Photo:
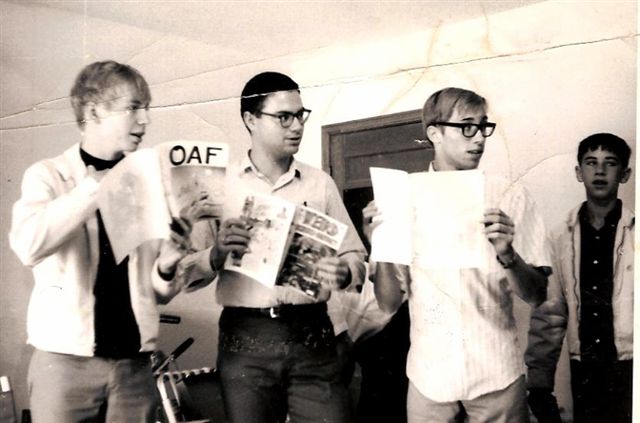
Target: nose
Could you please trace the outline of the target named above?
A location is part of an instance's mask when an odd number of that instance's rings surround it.
[[[604,163],[597,163],[596,166],[596,174],[603,175],[605,174],[605,167]]]
[[[147,125],[151,122],[149,114],[149,110],[146,108],[138,108],[136,114],[137,123],[141,125]]]
[[[302,131],[304,127],[304,125],[298,117],[294,117],[289,129],[293,131]]]
[[[481,130],[478,130],[475,135],[471,138],[471,141],[477,144],[484,144],[485,140],[486,142],[486,137],[483,135]]]

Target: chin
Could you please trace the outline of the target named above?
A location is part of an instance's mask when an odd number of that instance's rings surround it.
[[[461,165],[459,169],[460,170],[473,170],[478,168],[479,162],[478,160],[478,162],[466,163]]]

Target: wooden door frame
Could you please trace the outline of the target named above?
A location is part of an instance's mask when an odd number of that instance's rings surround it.
[[[339,135],[373,129],[417,123],[421,122],[422,116],[422,109],[414,110],[385,115],[378,116],[322,126],[322,169],[334,178],[341,194],[345,188],[343,176],[336,178],[335,172],[340,173],[344,169],[331,169],[331,156],[334,138]]]

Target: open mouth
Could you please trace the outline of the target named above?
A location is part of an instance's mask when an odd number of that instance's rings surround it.
[[[137,140],[137,142],[141,142],[144,135],[144,133],[131,133],[130,135],[136,138]]]
[[[600,187],[604,187],[608,185],[607,181],[601,180],[594,180],[592,183],[593,186]]]
[[[483,150],[479,149],[475,149],[477,150],[469,150],[468,153],[474,155],[478,155],[478,156],[483,154]]]

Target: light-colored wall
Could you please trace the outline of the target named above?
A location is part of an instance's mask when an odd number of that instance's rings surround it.
[[[95,60],[112,58],[138,67],[150,83],[153,96],[151,123],[145,138],[146,146],[174,139],[206,139],[229,142],[234,156],[248,148],[248,136],[240,120],[238,95],[246,79],[263,70],[276,70],[290,74],[301,84],[305,105],[313,110],[298,158],[320,167],[321,163],[321,125],[420,108],[428,95],[446,85],[472,88],[490,100],[490,118],[499,124],[495,135],[488,141],[482,168],[523,182],[532,192],[550,226],[556,226],[569,209],[585,196],[573,175],[577,141],[594,132],[613,131],[635,145],[636,123],[636,2],[610,2],[545,2],[473,20],[431,28],[377,41],[339,44],[239,65],[237,56],[207,43],[135,27],[135,22],[121,23],[28,3],[1,2],[3,23],[0,27],[0,150],[0,270],[0,374],[10,374],[16,389],[18,408],[26,407],[25,373],[31,349],[24,344],[26,306],[32,283],[31,272],[20,264],[8,247],[7,235],[10,223],[10,205],[18,199],[21,176],[29,163],[56,154],[80,139],[66,98],[73,79],[82,66]],[[183,316],[181,326],[163,326],[161,347],[167,352],[188,336],[194,336],[197,342],[183,357],[181,367],[213,366],[215,356],[217,307],[210,289],[178,298],[164,310]],[[635,180],[623,186],[620,194],[627,205],[634,205]],[[526,331],[527,308],[519,304],[519,320]],[[566,403],[566,379],[564,374],[560,400]],[[254,36],[259,36],[259,28],[253,28]]]

